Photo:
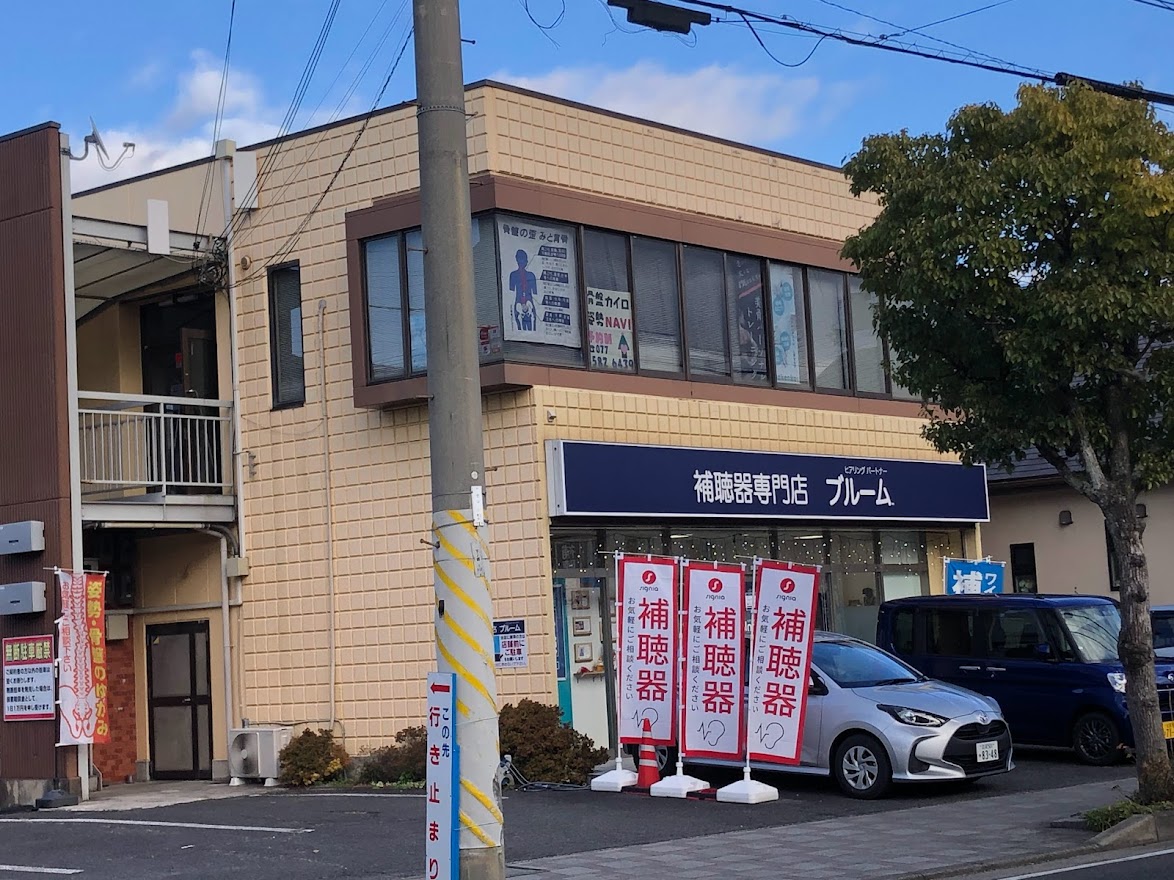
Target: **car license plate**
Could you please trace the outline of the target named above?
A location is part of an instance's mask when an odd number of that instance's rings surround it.
[[[1163,724],[1164,735],[1166,739],[1174,739],[1174,721],[1165,721]]]
[[[977,743],[977,762],[982,763],[993,762],[999,760],[999,750],[997,741]]]

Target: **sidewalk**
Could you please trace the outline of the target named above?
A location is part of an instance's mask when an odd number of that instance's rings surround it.
[[[112,785],[93,795],[91,799],[75,806],[62,808],[57,812],[95,812],[126,811],[171,806],[201,801],[257,795],[271,791],[254,784],[239,786],[200,781],[180,781],[176,782],[154,782]]]
[[[544,873],[534,875],[579,880],[708,880],[715,877],[733,880],[778,880],[779,876],[818,880],[874,880],[1057,853],[1087,844],[1092,835],[1085,832],[1049,828],[1049,823],[1119,799],[1132,789],[1130,780],[1093,783],[1059,789],[896,810],[876,814],[731,833],[547,858],[514,864],[510,867]],[[631,797],[636,795],[603,795],[599,797]]]

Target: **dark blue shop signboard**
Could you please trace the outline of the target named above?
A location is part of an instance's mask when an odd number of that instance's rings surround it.
[[[569,441],[548,441],[547,455],[551,516],[668,517],[731,517],[777,519],[989,522],[985,467],[938,462]]]

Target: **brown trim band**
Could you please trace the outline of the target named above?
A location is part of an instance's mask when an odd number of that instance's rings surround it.
[[[470,178],[471,211],[503,210],[587,226],[843,272],[854,272],[854,265],[840,256],[841,243],[830,239],[777,230],[584,192],[496,173],[483,173]],[[420,226],[419,190],[377,201],[373,206],[346,214],[347,238],[362,240]]]
[[[484,393],[502,392],[540,386],[644,395],[648,396],[717,401],[727,403],[813,409],[839,412],[915,418],[922,416],[920,403],[879,398],[832,395],[807,391],[700,382],[578,369],[514,363],[499,363],[481,367],[481,382]],[[424,404],[428,402],[428,384],[425,376],[373,385],[355,385],[355,404],[361,407],[400,407]]]

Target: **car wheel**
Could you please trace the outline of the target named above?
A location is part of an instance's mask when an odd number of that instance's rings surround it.
[[[1119,761],[1122,756],[1122,742],[1117,725],[1109,716],[1099,712],[1091,712],[1079,717],[1073,728],[1073,747],[1079,760],[1083,763],[1095,766],[1109,766]]]
[[[882,797],[889,789],[892,783],[892,769],[890,760],[884,747],[872,736],[865,734],[853,734],[842,741],[837,748],[833,757],[832,766],[833,775],[841,790],[850,797],[861,799],[874,799]]]
[[[677,760],[677,749],[673,747],[663,746],[654,747],[656,758],[658,771],[662,773],[668,768],[674,768]],[[628,744],[626,748],[633,761],[638,763],[639,759],[639,745],[633,744]]]

